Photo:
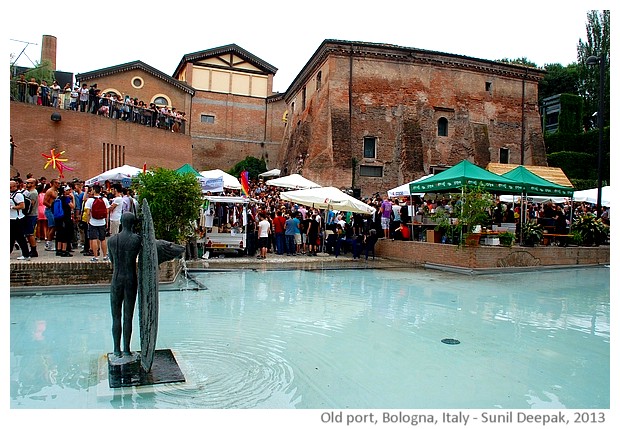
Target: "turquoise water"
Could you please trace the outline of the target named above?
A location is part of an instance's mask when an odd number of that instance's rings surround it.
[[[172,348],[188,381],[170,389],[109,391],[98,362],[112,347],[108,293],[19,296],[11,297],[10,408],[360,408],[404,408],[408,409],[467,408],[531,409],[536,408],[610,408],[610,273],[608,267],[554,270],[487,276],[469,276],[425,270],[358,270],[213,272],[194,274],[209,290],[160,291],[160,318],[157,348]],[[140,349],[136,314],[133,343],[135,351]],[[460,340],[458,346],[441,343],[445,338]]]

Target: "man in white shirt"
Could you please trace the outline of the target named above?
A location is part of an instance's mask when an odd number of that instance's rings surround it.
[[[256,258],[261,259],[265,259],[266,257],[268,246],[268,242],[270,231],[270,224],[266,217],[264,213],[259,214],[258,235],[259,239],[258,243],[260,251],[260,255]]]
[[[23,255],[17,258],[19,260],[30,260],[28,245],[23,230],[23,224],[25,220],[25,216],[22,210],[25,208],[24,195],[20,192],[18,192],[16,181],[10,180],[10,229],[11,251],[13,251],[15,242],[17,242]]]
[[[119,184],[115,184],[113,187],[113,191],[114,197],[111,203],[109,208],[110,228],[110,235],[117,234],[119,231],[122,212],[123,201],[122,190],[122,186]]]
[[[106,231],[106,217],[100,218],[93,216],[93,206],[95,199],[101,199],[104,203],[106,207],[106,210],[109,210],[110,205],[107,199],[101,196],[101,185],[93,185],[93,197],[88,199],[85,204],[85,210],[88,210],[88,237],[90,241],[90,246],[94,256],[91,260],[93,262],[98,262],[98,250],[101,246],[101,251],[104,256],[103,260],[105,261],[109,260],[107,254]]]

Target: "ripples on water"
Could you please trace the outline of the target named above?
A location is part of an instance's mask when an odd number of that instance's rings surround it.
[[[609,408],[609,269],[598,268],[483,276],[466,276],[428,271],[353,270],[216,272],[193,274],[208,290],[161,291],[158,348],[170,348],[175,352],[188,382],[173,389],[107,398],[97,397],[96,360],[111,348],[108,294],[15,297],[11,299],[11,407],[16,408],[489,408]],[[132,347],[139,348],[137,316]],[[444,338],[459,339],[459,345],[442,344]]]

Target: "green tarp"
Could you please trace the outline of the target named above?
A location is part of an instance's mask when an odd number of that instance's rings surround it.
[[[572,197],[573,193],[573,188],[565,187],[549,181],[533,173],[523,166],[521,165],[505,173],[502,176],[513,180],[521,184],[524,188],[523,192],[529,195],[552,196],[552,195]]]
[[[481,186],[488,191],[495,191],[499,193],[510,194],[519,194],[523,192],[523,185],[511,179],[491,172],[477,166],[466,160],[463,161],[448,169],[424,180],[410,183],[410,193],[422,193],[461,190],[464,186],[473,187]]]
[[[196,170],[190,165],[186,163],[175,171],[181,174],[190,173],[198,177],[200,177],[201,176],[199,172]]]

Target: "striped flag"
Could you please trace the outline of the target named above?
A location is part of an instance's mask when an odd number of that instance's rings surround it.
[[[249,175],[249,173],[248,172],[244,170],[241,174],[240,178],[241,184],[241,188],[244,194],[248,197],[250,197]]]

